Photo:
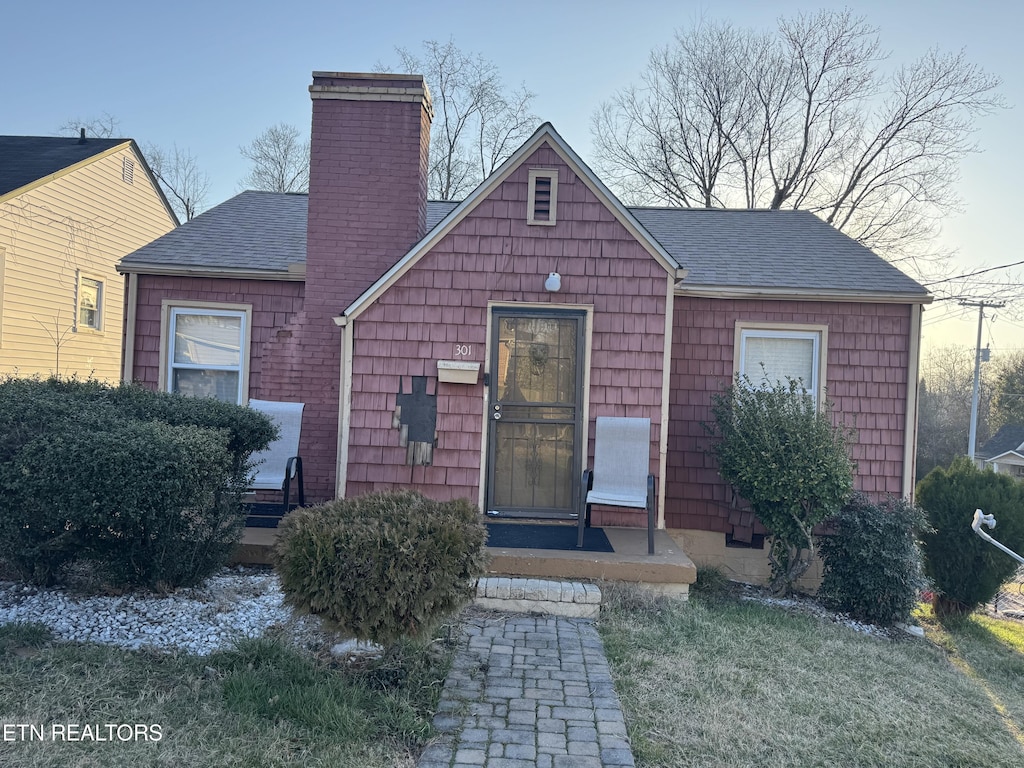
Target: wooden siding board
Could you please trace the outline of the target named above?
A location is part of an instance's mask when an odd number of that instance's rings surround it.
[[[124,280],[114,267],[122,257],[171,230],[174,223],[146,174],[136,174],[132,185],[122,180],[122,159],[137,155],[127,148],[96,161],[0,204],[0,248],[4,248],[6,264],[0,325],[0,372],[47,376],[56,371],[56,344],[50,337],[56,327],[62,334],[74,324],[77,271],[103,281],[102,332],[68,332],[60,348],[60,374],[87,376],[113,382],[119,380],[124,310]]]
[[[910,309],[907,305],[717,299],[677,297],[674,314],[674,372],[670,380],[671,435],[667,471],[666,523],[669,528],[691,528],[730,532],[731,493],[718,475],[713,458],[706,452],[710,441],[699,424],[711,420],[711,394],[728,386],[732,375],[735,321],[819,324],[829,326],[826,385],[840,417],[859,430],[850,452],[858,464],[854,487],[872,494],[899,493],[901,488],[908,347],[906,340]]]

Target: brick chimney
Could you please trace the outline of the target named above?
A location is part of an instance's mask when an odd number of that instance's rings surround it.
[[[317,322],[338,314],[385,272],[425,234],[429,132],[433,113],[430,95],[422,75],[408,75],[314,72],[310,92],[312,100],[312,116],[305,308],[310,321]]]

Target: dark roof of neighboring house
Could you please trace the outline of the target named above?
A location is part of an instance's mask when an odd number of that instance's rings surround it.
[[[1012,451],[1017,451],[1024,443],[1024,424],[1007,424],[1000,428],[997,433],[979,448],[976,452],[976,457],[986,459],[993,458]]]
[[[129,141],[130,139],[87,138],[83,144],[78,137],[62,137],[0,136],[0,195],[6,194]]]
[[[867,248],[839,232],[809,212],[744,210],[629,208],[631,214],[688,273],[682,285],[751,288],[776,288],[925,295],[927,290]],[[288,264],[305,262],[307,195],[245,191],[122,259],[122,271],[132,271],[132,265],[163,266],[180,268],[288,271]],[[459,205],[455,202],[430,201],[427,206],[427,230],[431,230]]]

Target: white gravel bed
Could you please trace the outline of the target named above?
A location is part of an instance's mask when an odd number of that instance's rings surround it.
[[[291,607],[285,605],[277,576],[272,571],[241,568],[222,569],[199,587],[182,589],[166,596],[147,594],[128,594],[120,596],[83,596],[64,589],[45,589],[19,583],[0,582],[0,624],[15,622],[35,622],[44,624],[61,640],[108,644],[130,649],[146,648],[171,652],[178,651],[201,655],[228,648],[238,639],[258,637],[270,630],[283,630],[294,644],[315,647],[323,638],[319,620],[312,617],[294,617]]]

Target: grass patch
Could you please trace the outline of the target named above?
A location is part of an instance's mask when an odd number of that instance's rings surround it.
[[[36,625],[0,626],[0,724],[41,726],[44,739],[20,738],[0,744],[0,764],[42,768],[70,766],[337,766],[356,768],[412,765],[421,747],[432,734],[430,724],[451,655],[434,643],[402,643],[377,662],[351,666],[299,652],[274,639],[246,640],[232,650],[201,657],[132,651],[100,646],[52,643],[47,632]],[[160,741],[64,741],[51,738],[53,724],[97,725],[100,733],[107,736],[106,724],[160,725]]]
[[[912,640],[882,640],[810,617],[755,603],[694,595],[688,603],[666,599],[638,598],[619,589],[604,592],[609,605],[599,622],[639,766],[750,766],[899,766],[929,768],[948,766],[1018,766],[1024,763],[1024,741],[1019,740],[1024,713],[1024,633],[1007,622],[977,618],[955,628],[929,624],[925,630],[943,646]],[[961,659],[976,673],[966,674]]]

